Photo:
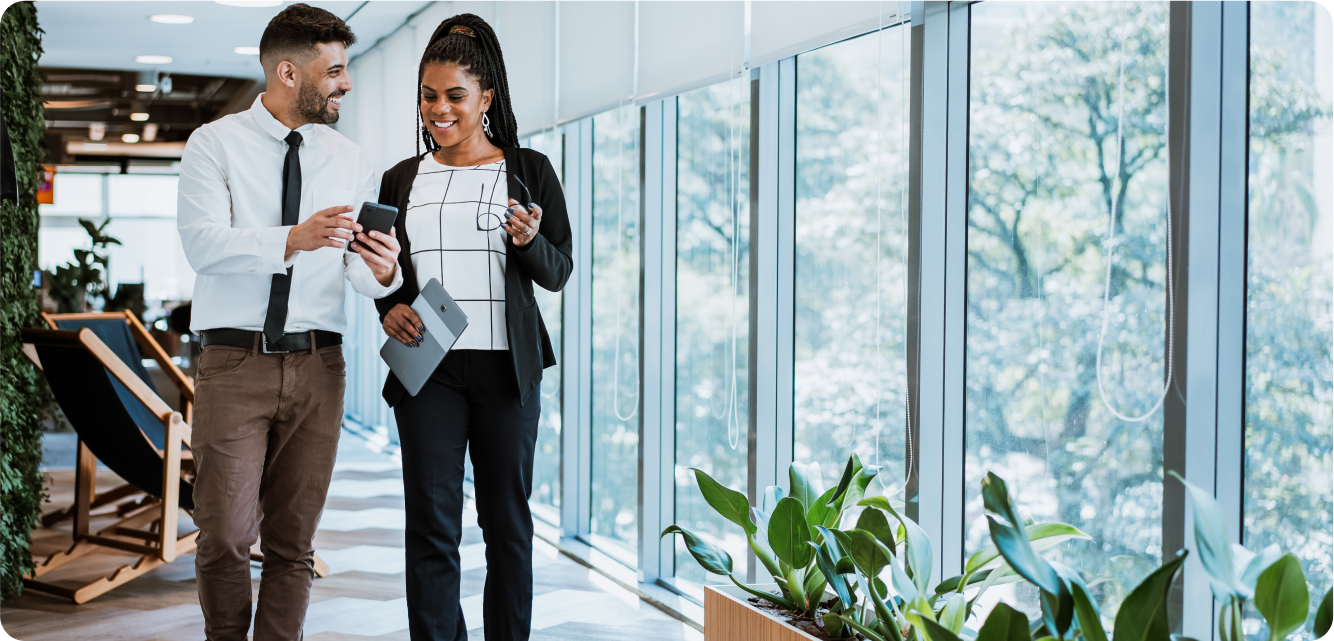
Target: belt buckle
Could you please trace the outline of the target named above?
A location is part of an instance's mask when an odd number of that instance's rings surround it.
[[[261,353],[266,354],[283,354],[290,353],[290,350],[278,350],[270,349],[270,346],[266,337],[262,337],[261,342]]]

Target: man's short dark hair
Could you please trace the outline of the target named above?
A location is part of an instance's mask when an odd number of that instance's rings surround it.
[[[298,65],[306,63],[314,53],[315,46],[323,43],[340,42],[346,47],[352,46],[356,41],[355,35],[345,22],[337,16],[325,10],[304,4],[292,4],[276,15],[266,27],[259,45],[261,64],[266,70],[285,59]]]

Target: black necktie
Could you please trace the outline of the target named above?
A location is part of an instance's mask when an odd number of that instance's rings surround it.
[[[282,226],[293,226],[298,223],[301,192],[301,172],[299,154],[299,149],[302,138],[300,133],[293,131],[285,138],[288,148],[283,167],[282,192]],[[274,274],[272,279],[267,314],[264,326],[265,341],[274,345],[282,338],[288,313],[292,268],[288,267],[285,274]]]

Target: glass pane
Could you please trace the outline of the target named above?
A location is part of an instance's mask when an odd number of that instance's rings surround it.
[[[966,554],[989,544],[979,486],[988,471],[1006,479],[1024,514],[1038,521],[1064,521],[1088,533],[1094,540],[1067,542],[1045,554],[1082,572],[1107,618],[1115,615],[1125,594],[1161,562],[1162,462],[1162,398],[1164,393],[1168,257],[1166,87],[1169,11],[1167,3],[983,3],[972,8],[968,222],[966,401]],[[988,595],[1036,613],[1036,589],[1009,585]]]
[[[898,495],[904,484],[906,449],[906,349],[908,81],[910,36],[907,29],[891,28],[797,57],[796,215],[794,460],[819,464],[825,488],[837,483],[848,456],[855,451],[865,464],[884,466],[878,481],[885,492]]]
[[[1254,551],[1273,544],[1300,557],[1311,589],[1312,609],[1331,584],[1334,546],[1330,515],[1334,512],[1334,459],[1330,431],[1334,423],[1334,378],[1331,373],[1331,304],[1334,297],[1334,228],[1330,115],[1333,104],[1331,86],[1331,18],[1327,10],[1312,2],[1268,2],[1251,4],[1249,207],[1246,359],[1244,543]],[[1254,639],[1269,635],[1258,615],[1253,611],[1243,627]],[[1298,636],[1314,639],[1310,620]]]
[[[630,106],[594,117],[593,163],[592,386],[592,466],[590,531],[635,555],[637,540],[639,365],[639,210],[638,197],[639,165],[638,136],[640,125],[639,108]]]
[[[544,370],[540,391],[541,414],[535,454],[531,501],[537,504],[533,514],[553,524],[559,524],[559,513],[557,509],[560,505],[561,444],[560,440],[562,409],[561,364],[563,360],[562,345],[562,295],[558,292],[550,292],[537,285],[533,289],[544,322],[556,353],[558,365]],[[531,136],[527,146],[546,155],[556,172],[563,179],[563,136],[559,130]],[[554,509],[542,509],[543,505]]]
[[[742,531],[706,505],[688,468],[700,468],[719,482],[744,494],[747,490],[749,289],[749,178],[750,82],[745,77],[679,96],[677,123],[676,380],[675,522],[725,549],[733,557],[734,569],[744,577],[747,543]],[[677,576],[699,583],[727,582],[720,577],[706,572],[692,559],[680,537],[675,537]]]

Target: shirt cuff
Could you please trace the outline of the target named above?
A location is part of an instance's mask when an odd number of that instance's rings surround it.
[[[290,260],[285,255],[288,236],[294,227],[288,226],[263,229],[259,235],[260,245],[260,255],[265,273],[285,273],[287,269],[293,265],[298,252],[294,252]]]

